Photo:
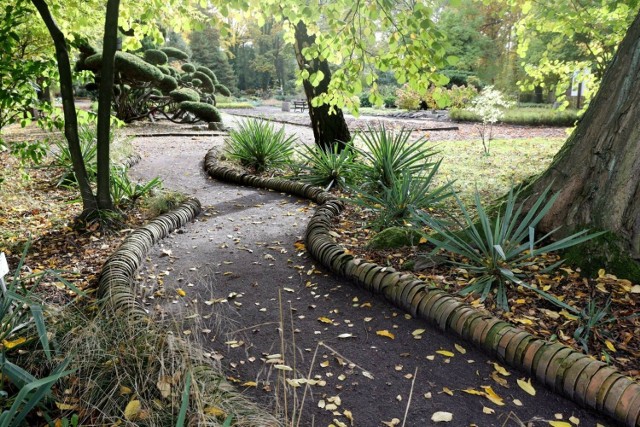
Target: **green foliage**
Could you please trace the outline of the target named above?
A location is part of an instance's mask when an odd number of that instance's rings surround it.
[[[199,94],[194,90],[189,88],[182,88],[171,91],[169,95],[171,96],[174,101],[180,103],[184,101],[199,102],[200,98]]]
[[[355,160],[355,152],[350,145],[340,151],[337,144],[324,148],[316,144],[312,146],[302,145],[302,150],[298,152],[304,162],[301,167],[303,174],[298,176],[299,180],[315,185],[324,187],[327,190],[334,186],[344,188],[349,184],[357,173],[357,168]]]
[[[499,123],[534,126],[548,126],[569,127],[573,126],[579,117],[578,111],[574,109],[556,110],[556,109],[527,106],[527,107],[510,108],[504,111],[503,116],[499,119]],[[464,121],[481,122],[480,116],[472,112],[468,109],[455,108],[450,110],[449,117],[455,121]]]
[[[231,92],[225,85],[218,83],[219,84],[215,84],[215,88],[216,92],[223,96],[228,97],[229,97],[233,94]]]
[[[193,73],[196,71],[196,67],[193,64],[189,63],[185,63],[181,65],[181,69],[186,73]]]
[[[476,97],[478,93],[477,89],[473,85],[466,86],[462,86],[452,85],[448,92],[449,99],[450,101],[448,106],[452,109],[458,108],[458,109],[466,107]]]
[[[185,201],[188,198],[182,193],[164,190],[162,191],[155,192],[146,197],[142,201],[142,207],[148,212],[150,217],[155,217],[164,213],[172,211]]]
[[[157,82],[161,82],[165,75],[159,68],[145,61],[136,55],[125,52],[116,52],[115,61],[116,69],[126,81]],[[98,71],[102,65],[102,54],[98,53],[87,58],[85,62],[86,66],[93,70]]]
[[[457,203],[462,215],[462,220],[453,219],[454,227],[442,220],[428,215],[421,215],[420,219],[436,233],[428,239],[436,246],[434,253],[442,249],[457,257],[451,264],[464,269],[474,276],[469,285],[459,292],[463,295],[478,293],[482,302],[493,292],[497,306],[505,311],[509,309],[507,290],[521,287],[536,292],[549,301],[576,314],[578,310],[538,288],[529,281],[529,267],[536,264],[536,256],[562,250],[584,242],[602,233],[589,234],[584,230],[548,244],[547,240],[556,230],[540,237],[536,236],[535,228],[551,208],[559,194],[549,197],[549,187],[533,202],[527,211],[523,210],[525,201],[518,201],[521,192],[511,190],[503,204],[492,219],[483,205],[477,192],[475,196],[475,206],[478,219],[473,218],[464,203],[456,196]],[[537,272],[543,274],[554,270],[563,262],[562,260]]]
[[[409,141],[412,131],[403,129],[399,131],[388,130],[382,124],[378,130],[369,126],[366,132],[362,132],[359,136],[365,146],[357,150],[360,156],[366,161],[360,164],[360,168],[367,185],[380,189],[384,187],[391,188],[396,185],[398,179],[403,173],[416,176],[435,163],[429,163],[430,157],[436,153],[427,145],[427,140],[421,137],[414,141]]]
[[[195,80],[197,79],[201,81],[200,87],[207,93],[215,93],[215,86],[213,80],[206,74],[200,71],[195,71],[197,72],[193,73],[194,84],[195,86]]]
[[[481,89],[481,85],[480,81],[477,76],[473,72],[456,69],[448,69],[441,72],[449,78],[448,88],[450,88],[455,85],[456,86],[473,86],[477,89]]]
[[[246,102],[218,102],[216,106],[220,109],[225,109],[223,108],[232,109],[250,109],[254,108],[254,105],[250,103]]]
[[[199,119],[206,122],[221,122],[222,120],[219,112],[216,107],[212,105],[200,102],[184,101],[179,104],[181,110],[187,111],[195,115]]]
[[[210,69],[204,66],[197,66],[195,71],[203,73],[208,76],[211,80],[214,86],[218,84],[219,84],[216,74]]]
[[[225,52],[221,49],[220,34],[214,22],[206,22],[201,30],[197,29],[191,32],[189,36],[193,62],[194,61],[210,70],[215,74],[216,78],[211,77],[215,84],[221,83],[230,88],[236,87],[236,77]],[[265,43],[266,38],[263,34],[259,41],[259,45],[255,48],[261,48]],[[249,31],[253,31],[253,26],[249,26]],[[230,49],[236,49],[236,46],[231,46]],[[245,70],[246,74],[252,70]]]
[[[157,85],[161,92],[166,94],[178,88],[178,83],[176,79],[172,76],[168,75],[164,75],[164,76],[161,81],[157,83]]]
[[[114,205],[119,208],[127,207],[132,207],[139,198],[147,196],[157,189],[161,188],[163,182],[157,177],[145,183],[133,183],[128,176],[126,167],[112,167],[110,175],[110,190]]]
[[[155,49],[149,49],[144,52],[144,57],[145,61],[157,66],[167,64],[168,62],[168,56],[163,51]]]
[[[251,168],[260,173],[275,168],[281,167],[288,164],[294,151],[295,135],[286,136],[284,126],[276,131],[272,123],[261,120],[249,119],[240,123],[237,130],[232,130],[226,140],[225,151],[230,159],[239,161],[243,166]]]
[[[422,165],[418,171],[413,168],[401,169],[397,175],[392,175],[390,185],[382,185],[381,189],[351,188],[354,192],[358,191],[357,196],[351,199],[355,204],[362,206],[374,213],[374,219],[369,222],[368,226],[376,230],[381,230],[389,227],[410,225],[417,222],[419,211],[435,206],[453,194],[449,183],[435,189],[434,178],[438,171],[441,161],[434,164]],[[428,214],[422,213],[423,217]]]
[[[396,103],[399,108],[409,110],[417,110],[421,107],[422,97],[417,91],[410,89],[408,85],[405,85],[397,90],[397,96]]]
[[[176,59],[178,60],[185,61],[189,60],[189,56],[183,51],[174,47],[163,47],[159,49],[159,50],[166,54],[168,58]]]
[[[79,125],[78,130],[81,151],[87,173],[88,180],[94,180],[97,176],[97,150],[96,127],[94,122]],[[64,140],[55,140],[56,149],[54,152],[53,166],[62,169],[62,173],[58,179],[57,186],[70,186],[77,183],[68,143]]]

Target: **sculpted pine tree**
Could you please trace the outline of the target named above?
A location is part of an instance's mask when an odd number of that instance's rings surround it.
[[[542,231],[548,231],[561,225],[564,234],[583,228],[607,230],[611,232],[608,242],[600,242],[592,253],[586,252],[591,258],[590,262],[596,269],[606,267],[598,263],[618,264],[623,272],[617,274],[640,280],[640,267],[633,261],[622,266],[616,259],[618,250],[636,260],[640,260],[640,13],[632,23],[605,73],[599,90],[579,124],[547,170],[531,184],[532,194],[538,194],[550,185],[559,196],[553,208],[541,224]]]

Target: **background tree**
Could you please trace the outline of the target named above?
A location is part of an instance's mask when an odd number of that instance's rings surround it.
[[[634,20],[604,74],[599,90],[572,134],[555,158],[549,168],[531,184],[530,191],[537,196],[549,185],[560,195],[540,226],[543,232],[562,226],[562,232],[566,234],[582,228],[593,228],[610,231],[610,239],[607,245],[600,241],[595,252],[583,251],[583,257],[590,258],[586,263],[598,268],[613,266],[623,270],[620,274],[640,281],[640,267],[635,261],[623,265],[616,254],[622,253],[636,260],[640,259],[640,156],[640,62],[640,12]]]
[[[192,60],[212,70],[217,77],[218,81],[232,91],[236,89],[236,77],[227,57],[225,53],[221,48],[219,31],[209,22],[204,24],[202,29],[193,31],[189,36],[189,46],[192,53]]]

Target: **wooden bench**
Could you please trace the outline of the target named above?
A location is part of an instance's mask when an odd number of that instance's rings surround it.
[[[306,100],[294,100],[293,102],[294,108],[294,112],[297,112],[299,109],[301,113],[305,111],[307,107],[307,103]]]

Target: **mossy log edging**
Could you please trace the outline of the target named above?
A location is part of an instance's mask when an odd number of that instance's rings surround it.
[[[535,337],[527,332],[495,317],[481,312],[458,299],[430,284],[418,279],[414,275],[401,273],[391,268],[355,259],[336,243],[330,232],[331,225],[339,216],[343,208],[343,202],[318,187],[279,178],[263,178],[218,165],[218,151],[212,148],[205,157],[204,166],[206,172],[213,178],[232,183],[275,190],[310,199],[319,205],[307,226],[305,237],[307,251],[331,271],[352,280],[365,289],[384,297],[398,307],[417,317],[434,324],[444,331],[450,331],[488,352],[510,366],[524,371],[551,389],[583,405],[610,416],[626,427],[640,427],[640,384],[621,374],[611,367],[560,343],[551,343]]]
[[[148,320],[147,312],[135,297],[133,283],[135,275],[151,247],[160,240],[166,237],[174,230],[183,226],[194,219],[201,212],[201,204],[197,199],[193,198],[186,201],[174,210],[159,216],[151,221],[146,225],[132,232],[119,247],[105,262],[102,268],[98,285],[98,296],[103,307],[122,314],[134,321]]]

